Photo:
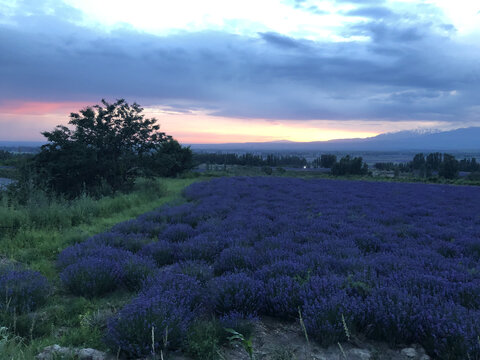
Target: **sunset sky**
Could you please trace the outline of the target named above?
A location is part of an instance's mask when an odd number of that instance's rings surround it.
[[[122,98],[142,105],[147,115],[158,118],[162,130],[184,143],[207,143],[285,140],[309,141],[372,136],[379,133],[410,129],[449,129],[480,125],[480,0],[236,0],[178,0],[172,1],[150,0],[0,0],[0,140],[43,140],[40,132],[68,122],[68,114],[86,106]]]

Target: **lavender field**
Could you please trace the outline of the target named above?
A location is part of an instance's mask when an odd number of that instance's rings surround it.
[[[323,346],[346,340],[344,323],[352,333],[395,344],[420,343],[434,359],[480,359],[480,190],[476,187],[277,178],[253,178],[241,177],[216,179],[191,185],[183,192],[187,202],[180,205],[164,207],[113,227],[109,232],[97,235],[84,242],[65,249],[57,260],[62,284],[70,293],[87,297],[101,297],[122,288],[135,293],[134,299],[109,320],[105,340],[113,352],[118,349],[129,358],[152,354],[152,330],[155,338],[154,348],[160,351],[165,345],[162,339],[168,328],[168,349],[182,349],[190,326],[196,319],[216,317],[225,326],[235,326],[239,321],[267,315],[288,320],[298,319],[300,310],[308,335]]]

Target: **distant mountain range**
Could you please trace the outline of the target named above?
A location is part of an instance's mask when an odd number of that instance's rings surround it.
[[[404,131],[381,134],[374,137],[359,139],[342,139],[326,141],[306,142],[295,142],[284,140],[269,142],[258,142],[211,144],[190,144],[191,148],[198,151],[220,151],[243,152],[261,151],[270,152],[289,151],[293,152],[342,151],[378,151],[382,152],[399,151],[471,151],[480,152],[480,127],[470,127],[447,131]],[[0,141],[0,148],[30,147],[37,148],[45,142],[34,141]]]
[[[417,131],[405,131],[381,134],[374,137],[359,139],[343,139],[326,141],[308,142],[275,141],[271,142],[228,143],[220,144],[191,144],[192,150],[205,151],[290,151],[294,152],[299,151],[480,151],[480,127],[470,127],[447,131],[429,131],[425,132]]]

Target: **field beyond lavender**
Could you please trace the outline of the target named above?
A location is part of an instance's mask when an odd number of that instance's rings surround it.
[[[163,348],[184,349],[192,325],[200,319],[216,318],[223,326],[234,327],[243,320],[265,315],[294,320],[301,314],[309,337],[324,345],[346,340],[346,331],[393,344],[420,343],[431,356],[440,359],[480,359],[480,189],[475,187],[257,177],[216,179],[192,184],[184,192],[187,203],[162,208],[116,226],[107,232],[65,249],[59,256],[58,265],[63,286],[75,296],[100,297],[122,288],[136,294],[132,301],[115,314],[108,322],[105,338],[109,348],[130,357],[146,356]],[[168,331],[168,342],[163,341]]]

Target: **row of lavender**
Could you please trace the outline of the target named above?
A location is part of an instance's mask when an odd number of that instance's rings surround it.
[[[350,330],[360,332],[370,338],[397,343],[421,343],[434,357],[442,359],[480,358],[480,189],[470,187],[319,180],[312,181],[282,178],[224,178],[191,185],[184,193],[188,203],[147,213],[133,220],[119,224],[110,231],[64,250],[58,259],[63,285],[76,295],[99,296],[122,287],[138,292],[137,296],[109,322],[106,340],[113,349],[120,349],[129,356],[148,355],[152,350],[152,327],[159,350],[167,327],[170,348],[180,347],[190,324],[196,319],[214,314],[224,322],[264,315],[294,320],[301,311],[309,335],[324,345],[345,340],[344,321]]]

